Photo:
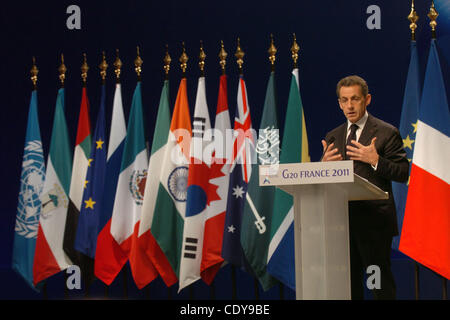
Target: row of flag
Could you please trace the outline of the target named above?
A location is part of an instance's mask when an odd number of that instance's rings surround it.
[[[211,127],[206,98],[204,75],[198,79],[196,100],[192,122],[189,112],[186,77],[181,79],[172,115],[170,110],[168,78],[163,83],[151,149],[147,150],[142,112],[141,83],[137,82],[127,125],[124,118],[120,82],[115,89],[109,140],[105,135],[105,84],[101,89],[101,103],[93,136],[91,130],[87,92],[83,86],[75,148],[72,154],[65,116],[64,87],[58,90],[49,155],[45,166],[37,114],[37,90],[32,91],[29,110],[13,249],[13,268],[37,291],[47,278],[75,264],[80,266],[86,286],[97,277],[108,286],[128,261],[137,288],[143,288],[160,275],[167,287],[179,282],[179,291],[200,279],[210,285],[221,267],[227,262],[245,270],[258,279],[265,291],[280,282],[295,290],[293,199],[289,194],[273,187],[259,188],[257,164],[264,163],[282,148],[278,162],[283,163],[310,162],[305,120],[296,66],[292,72],[283,138],[279,140],[274,71],[269,77],[258,138],[251,133],[252,125],[245,80],[242,72],[239,79],[232,150],[208,149],[203,138]],[[405,89],[400,128],[406,150],[411,160],[411,174],[408,184],[393,184],[401,236],[393,241],[395,248],[445,277],[450,279],[450,180],[446,166],[450,157],[450,116],[435,38],[432,39],[422,91],[420,85],[416,41],[411,42],[411,57]],[[231,128],[227,95],[227,76],[222,74],[220,81],[214,128],[222,133]]]
[[[145,141],[140,79],[135,88],[128,123],[124,119],[120,81],[115,86],[109,141],[105,134],[105,83],[101,88],[101,102],[93,135],[89,115],[90,110],[86,85],[83,86],[75,148],[71,149],[65,114],[65,88],[60,88],[57,96],[49,155],[45,166],[37,114],[37,89],[32,91],[24,153],[13,253],[13,268],[37,291],[47,278],[73,265],[79,265],[86,287],[97,278],[109,286],[128,261],[136,287],[143,288],[160,275],[167,287],[179,282],[179,291],[200,279],[210,285],[220,268],[227,262],[244,269],[257,277],[265,291],[280,281],[295,289],[293,218],[293,198],[275,187],[260,188],[257,165],[276,155],[274,159],[278,162],[279,142],[274,70],[269,78],[260,128],[265,132],[259,138],[254,135],[245,81],[242,72],[239,79],[232,145],[208,148],[204,135],[210,133],[211,125],[207,106],[204,74],[199,76],[193,118],[189,114],[186,77],[181,79],[172,115],[169,100],[169,79],[164,80],[150,151]],[[295,66],[292,75],[283,141],[287,151],[281,154],[281,161],[290,162],[309,161],[305,121],[299,87],[298,70]],[[214,132],[223,136],[231,127],[227,94],[227,76],[222,74],[220,81]]]

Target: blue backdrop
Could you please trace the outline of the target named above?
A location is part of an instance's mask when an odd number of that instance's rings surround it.
[[[0,27],[2,46],[0,51],[1,133],[0,270],[0,298],[42,298],[41,294],[34,293],[11,269],[11,255],[26,123],[31,87],[29,76],[32,55],[36,57],[39,70],[38,81],[38,109],[45,159],[48,153],[56,95],[59,83],[57,69],[63,52],[68,70],[66,76],[66,113],[72,145],[75,141],[77,123],[81,97],[81,72],[82,54],[86,53],[90,68],[88,78],[88,93],[91,109],[91,124],[95,122],[100,103],[100,80],[98,66],[104,49],[109,65],[107,83],[107,123],[110,123],[114,85],[113,64],[117,47],[122,61],[122,92],[125,115],[127,119],[136,82],[133,61],[139,44],[143,61],[142,90],[147,138],[151,141],[163,78],[163,59],[167,43],[172,57],[170,91],[172,109],[181,74],[178,61],[181,51],[181,41],[185,42],[189,58],[187,74],[189,101],[192,115],[197,87],[199,42],[203,40],[206,57],[206,87],[210,116],[214,119],[218,91],[220,68],[217,57],[222,39],[228,53],[227,68],[230,111],[233,118],[236,103],[238,71],[234,56],[237,36],[241,38],[241,47],[245,51],[244,68],[253,125],[259,125],[270,68],[267,52],[272,32],[278,50],[276,64],[276,83],[280,128],[283,128],[292,68],[290,49],[294,31],[300,48],[299,68],[300,82],[312,161],[318,161],[322,151],[321,140],[327,131],[346,120],[338,107],[335,91],[336,82],[346,75],[357,74],[366,79],[373,97],[369,112],[398,127],[409,59],[410,37],[409,22],[406,18],[410,10],[410,1],[367,0],[273,1],[149,1],[130,0],[126,1],[60,1],[52,3],[39,1],[8,1],[2,4]],[[450,31],[450,2],[446,0],[434,1],[439,12],[437,36],[442,55],[441,61],[449,95]],[[398,288],[398,299],[414,299],[413,265],[411,260],[398,253],[393,252],[393,268]],[[416,9],[419,15],[417,38],[421,71],[423,76],[431,35],[427,15],[431,0],[416,1]],[[440,298],[440,278],[425,268],[421,273],[421,294],[423,298]],[[149,285],[149,291],[138,291],[128,274],[129,296],[133,298],[147,297],[167,298],[168,292],[160,279]],[[216,298],[231,298],[230,267],[219,272],[215,286]],[[238,298],[254,299],[253,279],[238,270]],[[81,10],[81,30],[69,30],[66,25],[68,5],[77,4]],[[61,273],[48,280],[49,298],[62,298],[65,276]],[[366,22],[371,15],[366,9],[372,4],[380,8],[380,29],[369,29]],[[210,298],[209,288],[200,281],[193,286],[195,298]],[[111,286],[111,297],[122,297],[122,273]],[[260,290],[261,298],[279,299],[279,291],[277,287],[264,293]],[[92,289],[92,294],[102,296],[102,286],[97,282]],[[189,298],[189,289],[177,295],[173,289],[172,298]],[[293,299],[295,294],[285,288],[285,299]],[[83,294],[75,290],[70,293],[71,297]]]

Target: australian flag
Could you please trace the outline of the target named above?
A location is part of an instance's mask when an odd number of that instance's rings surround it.
[[[255,153],[255,138],[252,129],[250,111],[247,99],[247,93],[244,78],[241,76],[239,80],[236,115],[234,126],[233,152],[231,161],[229,189],[228,196],[223,238],[222,257],[233,265],[250,271],[247,263],[246,263],[240,241],[241,227],[248,184],[251,174],[252,162],[256,160]]]
[[[105,86],[102,84],[101,102],[96,125],[93,143],[91,151],[87,173],[85,181],[84,189],[74,247],[78,251],[94,260],[97,241],[97,237],[99,232],[99,220],[101,209],[106,168],[107,146],[105,142]]]

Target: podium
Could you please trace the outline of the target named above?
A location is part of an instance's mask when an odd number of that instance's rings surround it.
[[[296,287],[296,300],[344,300],[351,299],[348,206],[348,201],[359,200],[367,200],[388,199],[389,194],[353,172],[353,160],[347,161],[299,163],[268,165],[259,165],[259,186],[275,186],[292,195],[294,200],[295,265]]]

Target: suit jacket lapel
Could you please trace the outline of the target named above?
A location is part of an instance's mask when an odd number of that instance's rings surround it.
[[[358,141],[360,143],[365,146],[366,146],[370,144],[371,140],[375,135],[377,130],[377,124],[373,121],[373,117],[369,114],[366,123]]]
[[[345,160],[346,146],[346,140],[347,126],[347,122],[346,122],[337,130],[337,134],[335,138],[335,146],[337,147],[341,154],[341,155]]]

